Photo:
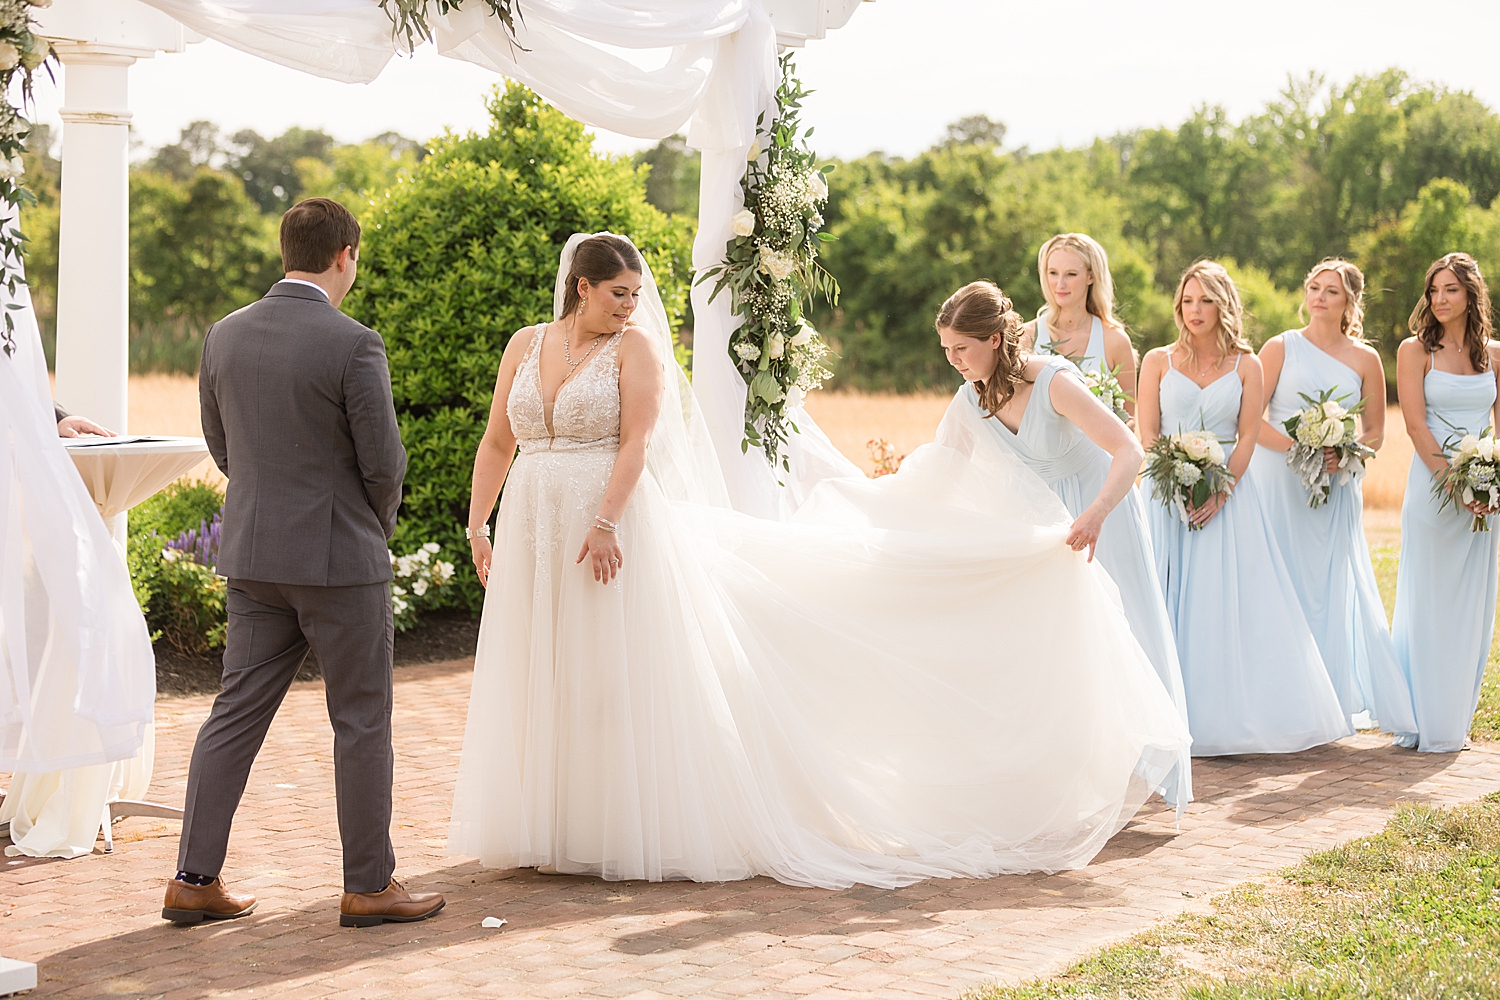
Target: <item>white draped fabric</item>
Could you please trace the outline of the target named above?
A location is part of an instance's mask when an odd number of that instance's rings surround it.
[[[108,799],[140,797],[149,783],[155,683],[154,660],[148,634],[125,568],[94,504],[58,436],[36,319],[24,284],[12,295],[0,285],[0,305],[15,321],[16,354],[0,360],[0,440],[7,448],[0,470],[0,771],[14,772],[0,818],[12,826],[9,854],[72,857],[92,849]]]
[[[742,207],[740,184],[759,114],[771,108],[778,79],[775,30],[759,0],[523,0],[514,44],[481,0],[469,0],[465,8],[432,18],[436,46],[444,55],[468,61],[523,82],[567,114],[590,125],[653,140],[687,129],[689,145],[703,151],[699,226],[692,257],[699,272],[718,263],[731,236],[730,218]],[[288,67],[344,82],[366,82],[375,78],[404,41],[394,36],[390,19],[373,0],[144,0],[189,27],[226,44]],[[728,356],[728,338],[734,324],[727,293],[709,305],[709,284],[694,288],[694,383],[736,508],[763,517],[786,518],[816,482],[828,476],[856,474],[856,467],[839,453],[804,412],[795,416],[802,435],[794,435],[789,450],[793,471],[782,489],[768,462],[759,453],[741,453],[746,386]]]

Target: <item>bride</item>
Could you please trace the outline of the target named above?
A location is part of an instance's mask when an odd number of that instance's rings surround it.
[[[488,865],[622,879],[731,880],[766,874],[791,885],[893,887],[925,879],[1083,867],[1167,776],[1190,738],[1166,691],[1130,631],[1109,578],[1066,543],[1071,518],[1042,481],[989,440],[972,407],[952,406],[934,443],[916,451],[895,477],[825,480],[788,523],[759,520],[732,512],[691,391],[673,359],[666,317],[649,270],[628,239],[575,235],[562,253],[552,321],[516,332],[500,364],[491,418],[475,463],[470,526],[476,567],[487,590],[448,848]],[[492,553],[485,526],[504,483]]]

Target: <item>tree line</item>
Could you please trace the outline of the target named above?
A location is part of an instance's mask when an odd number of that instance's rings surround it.
[[[1334,254],[1356,261],[1368,276],[1366,333],[1392,364],[1427,263],[1447,250],[1466,249],[1484,266],[1500,257],[1500,226],[1493,204],[1500,191],[1500,116],[1474,96],[1391,69],[1338,84],[1313,76],[1293,80],[1260,110],[1235,121],[1222,107],[1202,106],[1177,126],[1129,131],[1079,147],[1036,151],[1007,145],[1004,125],[979,115],[954,122],[935,146],[909,159],[878,152],[834,164],[826,215],[837,241],[824,246],[824,263],[842,285],[841,302],[814,315],[838,351],[836,386],[897,391],[954,384],[932,333],[931,318],[947,294],[975,277],[995,280],[1029,318],[1043,305],[1034,258],[1040,245],[1055,232],[1087,231],[1109,251],[1121,315],[1142,350],[1175,337],[1170,297],[1181,269],[1202,256],[1220,260],[1234,274],[1248,307],[1250,333],[1258,341],[1296,325],[1302,276],[1319,259]],[[364,215],[372,198],[411,175],[426,150],[393,133],[346,145],[321,132],[294,128],[269,140],[249,130],[225,136],[209,122],[195,122],[131,170],[131,280],[133,368],[194,371],[203,328],[216,318],[258,297],[280,272],[275,229],[281,212],[298,198],[316,194],[339,198]],[[45,330],[55,301],[58,166],[45,128],[29,140],[27,181],[39,200],[21,216],[30,245],[28,272]],[[690,224],[697,207],[698,156],[677,136],[624,160],[639,174],[649,204]]]
[[[1004,125],[979,117],[957,121],[934,147],[908,160],[876,152],[839,165],[830,177],[829,229],[839,238],[825,249],[825,264],[843,286],[840,304],[818,316],[823,329],[839,347],[843,385],[900,391],[955,382],[935,343],[931,319],[947,294],[976,277],[996,280],[1028,318],[1043,305],[1034,259],[1041,244],[1055,232],[1084,231],[1109,251],[1121,315],[1141,350],[1175,338],[1170,295],[1182,270],[1195,259],[1214,258],[1230,268],[1248,305],[1250,330],[1257,343],[1295,325],[1305,271],[1324,256],[1344,256],[1360,265],[1368,279],[1366,334],[1392,365],[1427,264],[1448,250],[1467,250],[1484,265],[1500,258],[1500,220],[1491,207],[1500,188],[1500,116],[1471,94],[1416,80],[1396,68],[1337,86],[1315,76],[1293,81],[1261,110],[1236,121],[1221,107],[1203,106],[1178,126],[1132,131],[1076,148],[1040,152],[1006,147]]]
[[[260,297],[281,274],[278,235],[280,215],[298,199],[319,195],[339,199],[357,210],[368,192],[386,190],[426,154],[419,143],[390,132],[361,143],[341,143],[322,131],[292,128],[271,139],[247,129],[226,136],[211,122],[197,121],[182,130],[179,141],[159,147],[129,170],[131,370],[196,372],[204,330],[218,318]],[[54,343],[61,164],[51,153],[56,138],[46,126],[37,126],[27,140],[25,181],[37,201],[22,211],[22,227],[28,243],[27,274],[50,360]]]

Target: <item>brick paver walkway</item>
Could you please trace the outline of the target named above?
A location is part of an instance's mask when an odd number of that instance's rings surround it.
[[[1379,829],[1394,801],[1467,801],[1500,788],[1500,746],[1457,755],[1417,755],[1364,735],[1304,754],[1199,761],[1195,778],[1198,797],[1177,831],[1166,808],[1152,805],[1083,872],[975,881],[932,881],[896,891],[792,889],[766,879],[730,884],[622,883],[486,870],[442,853],[470,680],[466,662],[401,669],[396,686],[396,843],[401,873],[416,888],[444,891],[450,905],[432,922],[357,930],[338,927],[339,867],[329,756],[331,741],[320,683],[298,684],[288,697],[250,781],[225,870],[235,886],[258,893],[260,910],[242,921],[177,929],[158,920],[164,879],[173,872],[178,824],[132,818],[116,827],[116,853],[66,861],[10,860],[0,868],[0,953],[40,963],[41,996],[177,998],[220,997],[336,998],[575,997],[797,997],[956,998],[969,987],[1046,973],[1095,948],[1204,901],[1203,896],[1295,861],[1309,851]],[[181,802],[190,744],[210,699],[197,697],[160,701],[155,799]],[[499,932],[479,926],[491,914],[509,921]]]

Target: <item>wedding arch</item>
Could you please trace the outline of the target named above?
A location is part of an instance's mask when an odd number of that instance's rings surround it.
[[[689,145],[701,151],[700,211],[692,261],[700,274],[720,264],[734,235],[733,217],[743,209],[741,183],[762,115],[771,118],[779,79],[777,49],[802,44],[846,23],[861,0],[268,0],[55,0],[50,7],[34,9],[39,33],[50,40],[66,70],[57,319],[57,385],[59,398],[87,400],[93,417],[124,430],[127,397],[128,129],[127,71],[132,62],[209,37],[278,64],[342,82],[369,82],[396,56],[430,40],[443,55],[465,60],[524,83],[567,114],[589,125],[644,139],[662,139],[685,129]],[[809,419],[801,419],[783,451],[788,467],[776,471],[759,450],[743,448],[747,388],[728,351],[735,320],[728,295],[712,297],[712,282],[694,287],[694,384],[736,508],[763,517],[783,516],[818,477],[853,470]],[[649,58],[632,59],[620,51],[650,52]]]

